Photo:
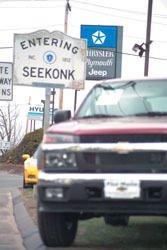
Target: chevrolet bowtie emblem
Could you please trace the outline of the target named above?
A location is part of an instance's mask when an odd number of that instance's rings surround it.
[[[133,149],[130,145],[130,143],[126,142],[120,142],[118,143],[114,146],[113,151],[121,154],[125,154],[129,153],[133,151]]]
[[[128,188],[124,186],[121,186],[117,187],[117,190],[121,192],[128,190],[126,189]]]

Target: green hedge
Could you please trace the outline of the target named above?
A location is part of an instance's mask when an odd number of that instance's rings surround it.
[[[33,154],[40,143],[42,139],[43,135],[43,129],[38,129],[33,132],[27,133],[22,140],[15,148],[11,150],[6,152],[2,157],[1,155],[0,162],[8,162],[18,164],[22,162],[22,155],[25,154],[30,154],[30,156],[33,155]]]

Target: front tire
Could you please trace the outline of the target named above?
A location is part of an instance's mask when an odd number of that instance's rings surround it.
[[[70,246],[73,242],[75,238],[77,230],[78,222],[78,220],[76,216],[72,214],[60,213],[48,213],[42,212],[41,214],[38,210],[38,221],[39,231],[42,239],[45,245],[49,247],[66,246]]]

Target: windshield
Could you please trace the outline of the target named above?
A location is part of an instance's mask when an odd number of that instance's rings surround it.
[[[119,116],[123,117],[130,116],[142,116],[148,115],[152,116],[157,115],[167,115],[167,80],[141,80],[139,81],[133,81],[121,82],[109,83],[109,82],[96,85],[90,93],[84,102],[81,106],[77,114],[77,118],[95,117],[115,117]]]

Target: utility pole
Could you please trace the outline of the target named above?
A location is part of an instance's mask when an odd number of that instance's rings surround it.
[[[64,27],[64,33],[67,34],[68,30],[68,16],[70,10],[71,12],[71,7],[69,3],[69,0],[66,0],[65,11]]]
[[[66,0],[65,11],[64,27],[64,33],[67,34],[68,30],[68,16],[70,10],[71,12],[71,7],[69,3],[69,0]],[[59,109],[63,109],[63,89],[60,89],[59,98]]]
[[[145,44],[146,48],[145,53],[145,61],[144,72],[144,76],[148,76],[149,62],[150,46],[151,42],[150,38],[151,30],[152,12],[152,10],[153,0],[148,0],[148,7],[147,22],[146,36],[146,40]]]
[[[49,127],[50,123],[50,102],[51,88],[46,87],[45,90],[45,97],[44,114],[44,123],[43,125],[44,131]],[[70,8],[69,0],[66,0],[65,12],[64,29],[64,33],[67,34],[68,18],[68,14],[70,10],[71,12],[71,6]],[[62,109],[63,107],[63,89],[60,89],[59,102],[59,109]]]

